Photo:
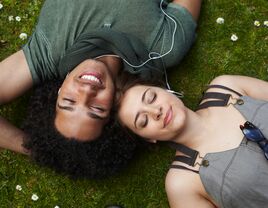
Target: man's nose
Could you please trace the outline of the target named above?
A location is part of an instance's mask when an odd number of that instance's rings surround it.
[[[80,85],[79,91],[83,93],[85,97],[95,97],[97,93],[97,89],[98,90],[96,86],[92,85],[84,84],[81,86]]]

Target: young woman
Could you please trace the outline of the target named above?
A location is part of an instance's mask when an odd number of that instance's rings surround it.
[[[147,1],[141,0],[129,1],[115,0],[111,1],[99,0],[80,0],[76,1],[62,0],[45,0],[41,10],[37,25],[32,35],[21,50],[0,62],[0,104],[10,102],[35,85],[43,84],[52,80],[65,80],[59,91],[59,96],[56,105],[54,126],[61,135],[68,139],[73,139],[81,141],[88,141],[96,139],[101,133],[102,128],[106,124],[112,104],[114,93],[114,84],[119,72],[123,70],[149,78],[153,76],[163,76],[163,71],[159,69],[163,64],[167,67],[176,65],[190,48],[195,38],[196,21],[198,18],[201,0],[174,0],[169,3],[162,0],[151,0]],[[0,134],[0,147],[26,154],[25,150],[22,146],[22,139],[26,134],[9,123],[4,119],[0,117],[0,129],[4,129]],[[147,62],[150,57],[156,56],[165,55],[160,59],[152,59]],[[150,50],[155,53],[149,54]]]
[[[224,75],[216,78],[212,81],[205,92],[197,110],[193,111],[186,107],[182,101],[165,89],[148,85],[135,85],[122,92],[122,96],[119,103],[118,114],[121,124],[133,132],[151,142],[168,141],[176,150],[176,155],[167,174],[165,184],[169,202],[172,208],[182,207],[187,208],[198,207],[203,208],[224,207],[228,208],[251,207],[267,207],[268,199],[268,144],[268,120],[268,83],[254,78],[239,76]]]

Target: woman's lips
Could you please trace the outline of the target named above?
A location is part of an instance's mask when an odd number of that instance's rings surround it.
[[[172,119],[173,114],[172,107],[170,107],[166,113],[166,115],[163,122],[164,123],[164,127],[165,127],[169,124]]]

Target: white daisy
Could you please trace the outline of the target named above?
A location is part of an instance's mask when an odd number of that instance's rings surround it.
[[[267,27],[268,27],[268,20],[267,20],[262,23]]]
[[[3,4],[0,3],[0,9],[4,8],[3,7]]]
[[[21,21],[21,17],[19,16],[17,16],[15,17],[16,21],[20,22]]]
[[[27,34],[25,33],[21,33],[19,36],[20,39],[23,40],[27,39]]]
[[[32,199],[34,201],[36,201],[40,198],[35,194],[32,194],[31,200]]]
[[[8,17],[9,22],[10,21],[14,21],[14,17],[12,15]]]
[[[218,18],[217,18],[216,22],[219,24],[224,24],[224,18],[220,17]]]
[[[238,40],[238,36],[234,34],[232,34],[231,39],[231,40],[235,42],[236,41]]]
[[[254,23],[255,26],[258,27],[261,25],[260,22],[261,21],[255,20]]]
[[[16,185],[16,190],[21,191],[22,189],[23,188],[19,185]]]

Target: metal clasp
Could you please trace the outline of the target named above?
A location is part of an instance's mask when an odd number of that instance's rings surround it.
[[[195,168],[196,166],[197,165],[207,167],[209,166],[209,161],[208,160],[204,160],[204,157],[200,156],[200,154],[198,154],[198,158],[201,159],[202,159],[201,164],[198,162],[197,161],[194,165]]]

